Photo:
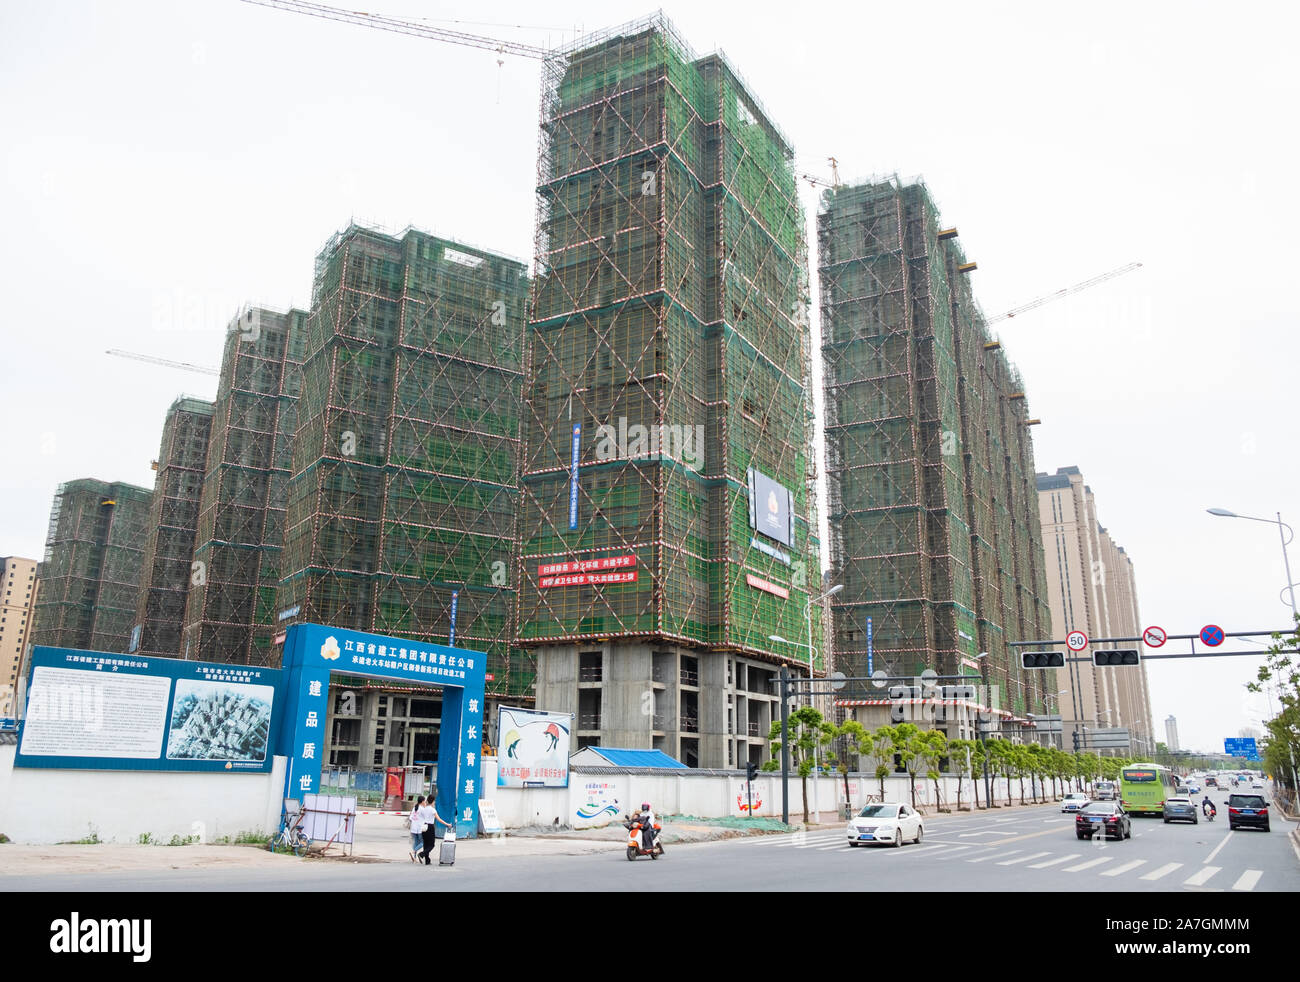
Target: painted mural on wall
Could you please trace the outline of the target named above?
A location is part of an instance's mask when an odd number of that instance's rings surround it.
[[[552,713],[514,708],[500,707],[498,717],[498,787],[569,787],[568,757],[573,716],[567,713]]]

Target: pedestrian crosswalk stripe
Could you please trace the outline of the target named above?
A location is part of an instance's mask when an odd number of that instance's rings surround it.
[[[1254,889],[1262,875],[1262,871],[1258,870],[1248,869],[1241,876],[1232,887],[1233,890],[1249,891]]]
[[[1182,867],[1183,863],[1169,863],[1139,877],[1142,881],[1155,881]]]
[[[1147,860],[1134,860],[1121,866],[1106,871],[1100,874],[1103,876],[1117,876],[1121,875],[1147,863]]]
[[[1080,854],[1068,854],[1064,856],[1032,865],[1028,868],[1035,869],[1040,869],[1049,867],[1073,859],[1078,858]]]
[[[1194,886],[1198,886],[1202,885],[1218,872],[1222,868],[1215,866],[1205,866],[1198,872],[1184,881],[1184,885]]]
[[[1064,868],[1063,872],[1079,872],[1111,861],[1117,857],[1108,856],[1095,859],[1073,866]]]
[[[1009,866],[1032,859],[1038,859],[1051,853],[1044,851],[1017,858],[1000,862],[996,865],[1003,866]]]
[[[1022,850],[1012,850],[1010,851],[988,855],[975,859],[967,860],[968,863],[978,863],[996,859],[1002,859],[1015,854]]]

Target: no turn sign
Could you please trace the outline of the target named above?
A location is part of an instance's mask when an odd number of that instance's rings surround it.
[[[1156,626],[1152,626],[1145,629],[1143,633],[1143,640],[1149,646],[1158,648],[1166,642],[1167,638],[1167,633],[1163,628]]]
[[[1088,638],[1083,632],[1077,631],[1069,633],[1066,640],[1067,645],[1070,650],[1076,652],[1081,651],[1088,645]]]

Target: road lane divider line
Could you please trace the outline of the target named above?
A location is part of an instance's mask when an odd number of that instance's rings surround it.
[[[1222,841],[1219,844],[1204,861],[1207,864],[1211,863],[1228,842],[1232,834],[1230,828],[1224,832]]]
[[[1072,859],[1079,858],[1080,854],[1067,854],[1067,855],[1054,859],[1031,865],[1029,868],[1034,869],[1040,869],[1047,868]]]

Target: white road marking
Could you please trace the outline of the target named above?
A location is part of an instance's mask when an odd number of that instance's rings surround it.
[[[1204,861],[1207,864],[1213,861],[1216,856],[1227,844],[1231,836],[1231,830],[1224,833],[1222,841],[1220,843]]]
[[[1201,886],[1217,873],[1222,867],[1210,866],[1205,866],[1196,874],[1184,881],[1184,885],[1189,886]]]
[[[1013,836],[1018,834],[1014,832],[992,830],[988,831],[984,831],[968,833],[960,833],[959,837],[965,838],[986,835]]]
[[[1160,879],[1183,866],[1183,863],[1169,863],[1141,876],[1140,879],[1146,881],[1154,881]]]
[[[1105,876],[1119,876],[1138,867],[1147,863],[1147,860],[1135,860],[1115,868],[1099,874]]]
[[[1233,885],[1232,890],[1252,891],[1262,876],[1262,871],[1247,869]]]
[[[1049,852],[1043,851],[1018,858],[1000,862],[996,865],[1003,866],[1009,866],[1032,859],[1037,859],[1050,854]]]
[[[1063,872],[1077,872],[1112,861],[1116,857],[1107,856],[1092,860],[1070,867],[1064,867]]]
[[[1013,850],[1008,852],[996,853],[988,855],[976,859],[966,860],[970,863],[979,863],[995,859],[1002,859],[1021,851],[1022,850]]]
[[[1082,854],[1067,854],[1067,855],[1040,863],[1034,864],[1027,868],[1036,869],[1040,869],[1049,867],[1073,859],[1077,858]]]

